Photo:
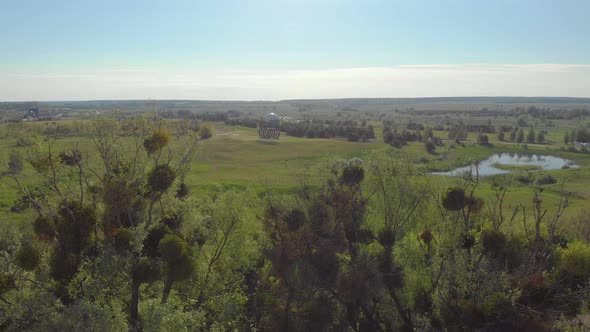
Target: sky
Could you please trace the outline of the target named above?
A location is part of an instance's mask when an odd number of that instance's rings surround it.
[[[450,96],[555,96],[590,97],[590,1],[586,0],[293,0],[16,0],[0,0],[0,101],[39,100],[152,99],[273,100],[297,98],[406,97]]]

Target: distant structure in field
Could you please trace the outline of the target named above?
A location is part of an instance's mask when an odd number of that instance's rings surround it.
[[[269,113],[265,115],[264,118],[265,123],[272,124],[279,123],[280,121],[280,117],[274,113]]]
[[[23,116],[23,120],[33,120],[39,117],[39,112],[38,108],[30,108],[27,110],[27,114]]]
[[[274,113],[269,113],[264,116],[263,122],[260,124],[258,132],[260,138],[267,139],[279,139],[280,135],[280,131],[279,127],[280,123],[280,117]]]
[[[578,142],[577,140],[574,144],[576,149],[579,150],[590,150],[590,143],[582,142]]]

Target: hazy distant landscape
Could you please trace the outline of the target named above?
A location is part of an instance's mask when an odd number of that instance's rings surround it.
[[[0,331],[248,331],[255,332],[522,331],[590,332],[590,42],[590,2],[582,0],[465,1],[307,0],[98,1],[0,1],[0,313]]]
[[[480,251],[478,261],[488,262],[476,273],[506,273],[513,278],[524,278],[538,263],[525,260],[530,249],[563,255],[549,271],[578,285],[587,275],[589,231],[587,201],[590,197],[590,152],[580,144],[590,139],[590,98],[465,97],[453,98],[289,100],[272,102],[167,100],[39,102],[1,103],[0,145],[6,167],[0,187],[0,220],[5,230],[6,251],[17,256],[6,271],[23,271],[17,275],[5,274],[3,293],[7,302],[18,300],[31,305],[41,298],[19,298],[12,290],[17,281],[23,287],[31,282],[27,274],[56,280],[43,288],[38,282],[29,285],[31,292],[62,292],[83,273],[95,274],[89,285],[111,281],[109,265],[101,272],[84,271],[86,263],[119,256],[115,264],[131,264],[131,285],[108,286],[123,292],[129,287],[136,292],[147,282],[145,300],[132,296],[129,309],[79,309],[88,312],[121,315],[119,324],[98,318],[99,328],[114,329],[141,321],[142,327],[157,314],[151,306],[170,298],[177,305],[189,299],[191,290],[218,294],[199,305],[198,312],[218,313],[212,303],[220,296],[237,296],[243,300],[226,304],[223,310],[262,310],[260,318],[195,318],[189,323],[224,326],[254,324],[261,330],[281,330],[276,324],[294,324],[271,315],[274,305],[264,302],[253,303],[253,296],[281,296],[273,290],[238,288],[227,294],[229,283],[243,279],[241,269],[286,279],[302,272],[291,270],[309,258],[310,270],[296,278],[320,278],[312,289],[327,287],[322,278],[330,277],[337,292],[348,276],[342,261],[328,271],[314,260],[335,260],[337,242],[346,240],[354,250],[377,250],[376,259],[386,250],[394,250],[383,236],[395,231],[407,242],[396,251],[424,253],[426,261],[397,259],[407,279],[422,269],[432,269],[430,283],[454,275],[448,264],[470,264],[468,255],[456,263],[434,253],[458,246],[467,253]],[[303,254],[285,271],[277,270],[285,258],[264,254],[272,265],[257,267],[257,255],[297,240],[307,231],[322,251]],[[491,316],[473,324],[501,324],[497,326],[546,328],[554,324],[569,324],[563,317],[524,321],[515,308],[518,321],[495,322]],[[373,324],[413,326],[422,309],[402,307],[388,320]],[[384,279],[384,284],[366,284],[376,292],[382,287],[393,296],[408,296],[422,287],[405,280],[400,287]],[[177,259],[168,263],[151,241],[180,245]],[[499,255],[492,246],[505,241],[520,245],[495,265]],[[281,134],[278,140],[261,137],[260,128],[276,128]],[[147,291],[163,277],[164,298]],[[313,225],[331,222],[329,237],[318,234]],[[305,320],[292,329],[315,330],[317,321]],[[330,216],[315,217],[319,198]],[[244,251],[244,236],[249,250],[243,260],[236,261],[235,253]],[[450,316],[441,316],[428,324],[450,324]],[[583,289],[569,289],[579,296],[579,309],[585,302]],[[447,307],[449,298],[431,295],[429,301],[439,301]],[[396,322],[396,315],[411,315],[413,322]],[[338,224],[356,229],[353,233],[338,233]],[[69,263],[60,260],[64,250],[73,250]],[[73,230],[86,241],[81,244],[67,234]],[[82,327],[63,318],[51,323]],[[78,301],[69,289],[64,297],[61,301]],[[511,301],[532,301],[524,293]],[[284,231],[289,240],[272,240]],[[356,214],[341,215],[358,204]],[[329,201],[343,194],[347,195],[345,201]],[[566,287],[556,278],[551,287]],[[273,215],[276,203],[285,211]],[[88,249],[102,252],[93,259]],[[63,203],[75,216],[64,214]],[[299,226],[290,226],[297,213]],[[528,233],[539,231],[537,241]],[[483,295],[482,306],[492,300]],[[219,281],[220,273],[232,277]],[[195,309],[182,308],[175,315]],[[12,318],[3,322],[14,327]],[[145,269],[139,276],[133,269]],[[521,291],[533,291],[530,284]],[[440,242],[447,236],[452,243]],[[561,300],[573,305],[571,298]]]

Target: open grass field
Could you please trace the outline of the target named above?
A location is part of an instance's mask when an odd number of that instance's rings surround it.
[[[237,126],[227,126],[221,123],[213,123],[216,134],[210,139],[199,141],[196,153],[185,181],[195,194],[206,195],[223,188],[251,188],[260,193],[270,187],[274,190],[288,192],[297,187],[304,176],[311,182],[326,172],[329,162],[336,159],[363,158],[370,152],[381,149],[394,149],[382,142],[380,125],[375,122],[376,139],[366,143],[355,143],[340,139],[310,139],[291,137],[283,134],[277,142],[259,139],[256,129]],[[445,141],[446,147],[440,147],[434,156],[425,151],[423,143],[411,142],[402,149],[420,167],[426,170],[448,170],[484,159],[497,152],[520,152],[557,155],[574,161],[579,167],[565,170],[545,171],[532,171],[531,176],[537,177],[549,174],[558,179],[558,183],[545,186],[544,198],[549,208],[558,203],[561,190],[572,192],[572,204],[567,214],[578,214],[587,204],[590,193],[590,155],[559,151],[559,141],[552,145],[527,144],[526,149],[521,144],[498,142],[495,135],[490,135],[490,147],[475,144],[476,135],[470,134],[464,146],[451,147],[452,141]],[[17,195],[5,179],[0,185],[0,222],[18,227],[29,227],[23,221],[30,219],[30,213],[10,212]],[[54,149],[58,152],[76,147],[83,152],[88,163],[92,165],[97,162],[91,138],[72,137],[55,140]],[[529,204],[535,187],[531,185],[523,185],[514,180],[507,198],[507,208]],[[478,194],[489,199],[493,198],[492,183],[513,175],[482,178]],[[461,179],[441,176],[431,176],[431,182],[444,188],[452,185]],[[11,150],[17,149],[14,138],[0,141],[0,150],[5,161]],[[121,137],[118,142],[125,149],[132,149],[133,139]],[[176,138],[172,142],[173,149],[180,149],[186,141]],[[34,184],[34,178],[25,174],[32,174],[31,170],[25,170],[24,183]],[[506,165],[517,174],[526,174],[531,169],[516,169]],[[444,132],[436,134],[445,137]],[[561,134],[553,134],[556,138]]]

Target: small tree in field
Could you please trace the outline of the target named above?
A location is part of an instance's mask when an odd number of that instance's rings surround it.
[[[436,152],[436,145],[433,141],[429,139],[425,144],[425,148],[427,152],[431,154],[435,154]]]
[[[208,124],[203,124],[205,125],[202,125],[199,131],[199,137],[203,140],[210,138],[213,136],[213,131],[212,127]]]
[[[516,141],[519,143],[522,143],[524,140],[524,130],[522,129],[521,128],[518,132]]]
[[[530,143],[535,143],[535,132],[533,128],[531,128],[527,135],[527,142]]]
[[[543,131],[539,131],[537,135],[537,143],[541,144],[544,143],[545,139],[545,135]]]
[[[487,135],[480,133],[478,136],[478,144],[483,145],[488,145],[489,143],[489,139]]]

